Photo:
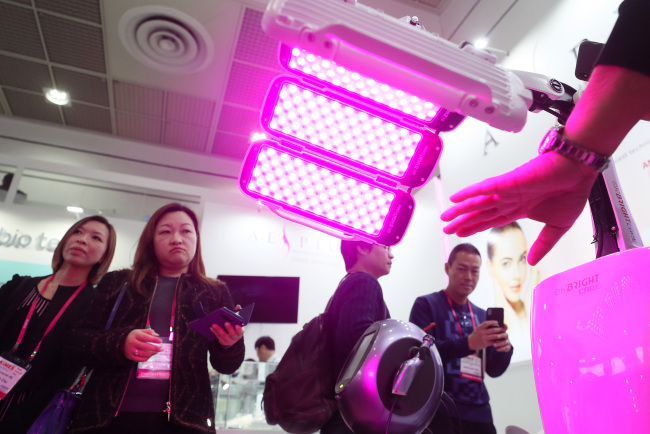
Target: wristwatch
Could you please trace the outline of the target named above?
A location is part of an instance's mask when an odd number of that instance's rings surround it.
[[[576,143],[565,138],[563,133],[565,127],[558,126],[551,129],[544,138],[541,143],[539,149],[539,155],[549,151],[553,151],[572,159],[600,172],[603,172],[609,165],[610,161],[609,157],[590,150]]]

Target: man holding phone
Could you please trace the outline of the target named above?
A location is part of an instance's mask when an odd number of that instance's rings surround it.
[[[468,297],[475,289],[479,278],[481,262],[480,252],[472,245],[467,243],[454,247],[445,266],[445,271],[450,280],[446,289],[417,298],[411,311],[409,321],[424,329],[435,338],[435,343],[441,357],[445,373],[444,390],[453,401],[454,406],[440,406],[429,428],[435,433],[446,434],[468,433],[477,434],[496,434],[489,402],[489,395],[483,381],[485,373],[492,377],[497,377],[504,373],[509,365],[513,352],[503,320],[498,321],[498,310],[491,308],[497,316],[496,320],[487,320],[486,311],[468,301]]]

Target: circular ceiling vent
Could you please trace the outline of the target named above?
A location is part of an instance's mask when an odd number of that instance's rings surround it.
[[[164,72],[180,74],[196,72],[206,67],[212,59],[214,54],[214,47],[210,36],[198,21],[184,13],[169,7],[152,5],[133,8],[123,14],[119,22],[119,35],[122,42],[125,47],[133,57],[148,66]]]

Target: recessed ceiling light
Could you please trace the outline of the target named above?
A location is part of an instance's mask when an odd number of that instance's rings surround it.
[[[76,214],[83,213],[83,208],[74,206],[67,206],[67,211]]]
[[[47,100],[52,103],[58,105],[68,105],[70,102],[70,97],[68,93],[64,91],[62,91],[55,89],[44,89],[44,93]]]

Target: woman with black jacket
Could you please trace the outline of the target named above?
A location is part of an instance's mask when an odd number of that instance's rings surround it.
[[[194,212],[182,205],[172,203],[157,210],[144,228],[138,244],[132,269],[107,274],[98,285],[99,294],[69,340],[69,349],[81,362],[94,369],[69,429],[71,433],[93,432],[112,433],[215,433],[214,407],[208,370],[208,361],[219,372],[229,374],[238,369],[244,358],[243,328],[226,323],[224,329],[215,324],[210,328],[215,338],[210,340],[188,326],[189,322],[223,306],[235,309],[229,292],[224,283],[206,277],[201,253],[198,221]],[[126,288],[111,327],[104,331],[104,327],[121,289],[126,283]]]
[[[27,371],[0,402],[0,433],[25,433],[58,390],[70,386],[82,368],[65,357],[62,347],[74,322],[83,315],[94,294],[94,286],[107,271],[113,258],[116,241],[115,230],[103,216],[91,216],[78,221],[66,232],[54,251],[52,262],[53,274],[45,277],[16,276],[0,288],[0,353],[3,366],[29,366]]]

